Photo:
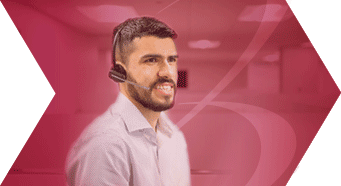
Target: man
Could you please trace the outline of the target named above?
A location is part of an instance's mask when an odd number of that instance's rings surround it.
[[[140,18],[129,19],[114,29],[113,56],[115,68],[111,73],[110,77],[119,82],[120,93],[115,103],[102,115],[97,118],[81,135],[69,153],[66,170],[68,185],[73,186],[111,186],[115,185],[120,186],[130,185],[139,186],[177,186],[190,185],[190,173],[186,142],[182,133],[169,119],[163,111],[171,108],[174,104],[174,97],[176,92],[177,74],[177,51],[173,41],[177,36],[175,32],[163,23],[153,18],[144,17]]]

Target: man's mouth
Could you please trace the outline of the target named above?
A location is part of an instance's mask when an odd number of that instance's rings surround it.
[[[163,83],[162,84],[158,84],[156,87],[155,85],[155,89],[160,93],[164,95],[171,95],[173,92],[173,85],[170,83]]]

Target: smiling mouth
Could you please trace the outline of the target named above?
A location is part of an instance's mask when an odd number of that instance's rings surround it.
[[[160,84],[155,87],[156,90],[160,93],[164,95],[171,95],[173,92],[173,85],[169,83],[162,83],[164,84]]]

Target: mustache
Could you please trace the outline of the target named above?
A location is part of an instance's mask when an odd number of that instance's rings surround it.
[[[152,84],[151,88],[155,87],[157,85],[155,84],[163,83],[168,82],[166,83],[171,83],[175,89],[176,87],[176,83],[171,79],[161,78],[160,77],[157,81]]]

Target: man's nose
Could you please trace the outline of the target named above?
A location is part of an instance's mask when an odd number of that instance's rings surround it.
[[[171,71],[173,71],[173,67],[171,66],[167,60],[166,60],[164,61],[163,61],[160,65],[159,69],[158,74],[159,77],[170,78],[172,77],[172,73],[175,73]]]

